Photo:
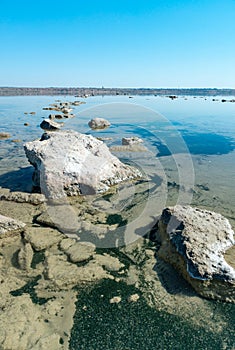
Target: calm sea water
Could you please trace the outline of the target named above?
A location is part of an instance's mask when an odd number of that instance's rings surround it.
[[[151,176],[156,168],[160,169],[167,184],[164,204],[174,204],[180,201],[220,212],[228,218],[235,229],[235,104],[214,101],[210,98],[181,97],[173,101],[168,98],[151,96],[147,97],[135,97],[131,99],[125,96],[115,97],[93,97],[83,100],[87,103],[73,109],[76,117],[65,121],[65,128],[106,138],[106,143],[110,146],[117,146],[121,144],[121,138],[125,136],[140,136],[150,152],[147,167],[145,155],[116,152],[120,157],[146,170],[151,168]],[[233,305],[210,302],[227,320],[226,329],[219,335],[203,328],[193,326],[181,318],[152,309],[144,302],[133,305],[121,303],[114,312],[110,305],[97,298],[97,294],[106,289],[109,293],[118,288],[124,293],[135,292],[133,288],[122,285],[116,286],[114,282],[104,282],[94,289],[80,293],[72,336],[71,349],[121,349],[181,349],[235,349],[234,323],[235,319],[235,309]],[[0,186],[16,190],[31,191],[32,168],[24,155],[23,143],[41,137],[42,131],[39,126],[42,119],[57,112],[41,110],[56,100],[73,101],[77,98],[56,96],[42,96],[38,97],[0,97],[0,130],[11,133],[11,139],[0,141]],[[93,117],[104,117],[111,121],[111,127],[101,132],[91,132],[86,123]],[[84,304],[88,305],[89,312],[85,312],[82,308]],[[180,200],[179,188],[183,188]],[[36,115],[24,114],[35,111]],[[193,190],[187,192],[185,188]],[[231,261],[234,255],[230,255]]]

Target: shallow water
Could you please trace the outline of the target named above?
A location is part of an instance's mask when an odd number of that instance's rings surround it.
[[[142,138],[148,151],[144,152],[114,152],[122,159],[141,168],[148,177],[154,201],[153,210],[157,216],[166,205],[183,204],[191,204],[219,212],[227,217],[235,229],[235,104],[215,102],[210,98],[179,98],[173,101],[167,98],[151,96],[147,97],[134,97],[131,101],[124,95],[114,97],[93,97],[83,100],[87,103],[74,109],[76,117],[65,121],[65,128],[108,138],[105,142],[110,146],[120,146],[122,137],[135,135]],[[78,292],[79,296],[71,342],[71,349],[147,349],[233,349],[235,345],[234,325],[235,317],[235,306],[226,304],[204,301],[226,320],[226,325],[221,333],[215,334],[211,329],[193,324],[179,316],[151,308],[143,301],[133,304],[125,302],[127,295],[135,292],[135,288],[114,282],[103,282],[96,288]],[[43,118],[57,112],[41,110],[58,99],[72,101],[77,98],[54,96],[41,96],[39,97],[0,97],[0,130],[11,133],[11,138],[7,140],[0,140],[0,186],[16,190],[31,191],[33,170],[26,159],[23,148],[23,143],[41,137],[42,131],[39,126]],[[124,204],[121,208],[116,194],[108,199],[113,205],[112,215],[122,217],[127,207],[132,205],[138,197],[138,192],[135,188],[130,193],[132,197],[129,201],[122,197]],[[97,116],[106,118],[112,122],[110,129],[92,133],[86,124],[90,119]],[[110,305],[108,301],[118,289],[124,301],[117,305]],[[234,265],[234,250],[227,255],[228,262]],[[131,215],[140,216],[141,211],[136,211]],[[24,114],[24,112],[36,112],[36,115]],[[105,294],[105,298],[100,298],[100,294]],[[119,198],[123,193],[120,188]],[[85,304],[86,310],[81,309]],[[23,123],[30,123],[26,127]]]

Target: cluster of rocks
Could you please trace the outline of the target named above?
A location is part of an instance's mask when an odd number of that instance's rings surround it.
[[[64,123],[60,122],[56,122],[55,119],[66,119],[75,117],[75,115],[71,113],[73,110],[73,108],[71,108],[71,105],[78,106],[83,103],[79,101],[75,101],[73,102],[63,102],[51,104],[51,105],[52,106],[43,108],[44,110],[57,111],[61,113],[59,114],[50,114],[48,118],[44,119],[40,125],[40,127],[44,130],[49,131],[53,131],[60,130],[64,125]]]
[[[10,200],[16,200],[18,207],[24,201],[34,208],[32,223],[27,223],[1,215],[0,220],[0,271],[1,285],[0,346],[3,350],[12,349],[43,349],[47,347],[53,350],[69,348],[69,339],[72,326],[76,299],[79,295],[74,288],[97,282],[103,279],[109,279],[118,282],[123,281],[138,288],[140,292],[128,295],[128,303],[137,302],[142,294],[147,299],[154,300],[160,308],[172,313],[178,296],[169,294],[162,283],[167,277],[169,269],[160,263],[162,259],[173,266],[193,287],[200,295],[209,298],[235,302],[234,291],[235,271],[224,261],[223,253],[234,244],[233,232],[227,220],[219,214],[195,208],[178,206],[165,209],[149,237],[157,243],[157,258],[154,245],[151,250],[143,237],[131,245],[120,249],[122,256],[127,256],[128,265],[121,262],[118,255],[114,256],[112,251],[100,252],[90,240],[84,241],[77,234],[75,239],[61,233],[58,229],[50,227],[51,223],[44,220],[43,227],[36,223],[40,221],[34,213],[42,212],[47,206],[42,195],[38,201],[32,201],[32,197],[15,192],[1,195],[1,201],[6,204]],[[202,307],[198,300],[192,297],[184,300],[183,312],[187,311],[190,322],[192,318],[192,307]],[[123,297],[117,293],[106,303],[117,304],[122,302]],[[64,217],[68,216],[68,210],[59,204],[53,208],[61,215],[60,208],[64,213]],[[158,276],[155,264],[159,264],[163,270],[163,277]],[[170,279],[175,283],[178,277],[173,277],[177,272],[171,271]],[[208,310],[208,321],[212,310]],[[207,316],[203,315],[203,322]]]
[[[75,312],[75,305],[77,294],[73,287],[98,281],[104,278],[113,280],[117,279],[116,275],[122,275],[125,267],[117,258],[107,254],[98,254],[94,245],[89,242],[81,242],[67,237],[54,229],[44,227],[27,225],[20,221],[0,215],[0,276],[1,280],[0,303],[1,310],[0,321],[0,346],[2,350],[35,349],[44,349],[49,348],[53,350],[68,349],[70,333],[73,323],[73,316]],[[33,284],[29,289],[25,288],[29,283]]]

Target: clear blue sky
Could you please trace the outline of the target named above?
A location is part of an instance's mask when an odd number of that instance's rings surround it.
[[[0,0],[0,86],[64,86],[129,87],[228,87],[235,88],[235,0],[124,0],[70,0],[64,1],[46,0]]]

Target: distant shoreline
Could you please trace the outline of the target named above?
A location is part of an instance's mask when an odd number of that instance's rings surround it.
[[[140,95],[145,96],[149,95],[164,96],[170,95],[171,96],[235,96],[235,89],[228,89],[206,88],[185,88],[181,89],[167,88],[104,88],[64,87],[50,87],[44,88],[36,87],[38,88],[24,87],[0,87],[0,96],[41,96],[46,95],[50,96],[57,95],[69,95],[78,97],[101,96],[125,95],[129,96],[133,96]]]

